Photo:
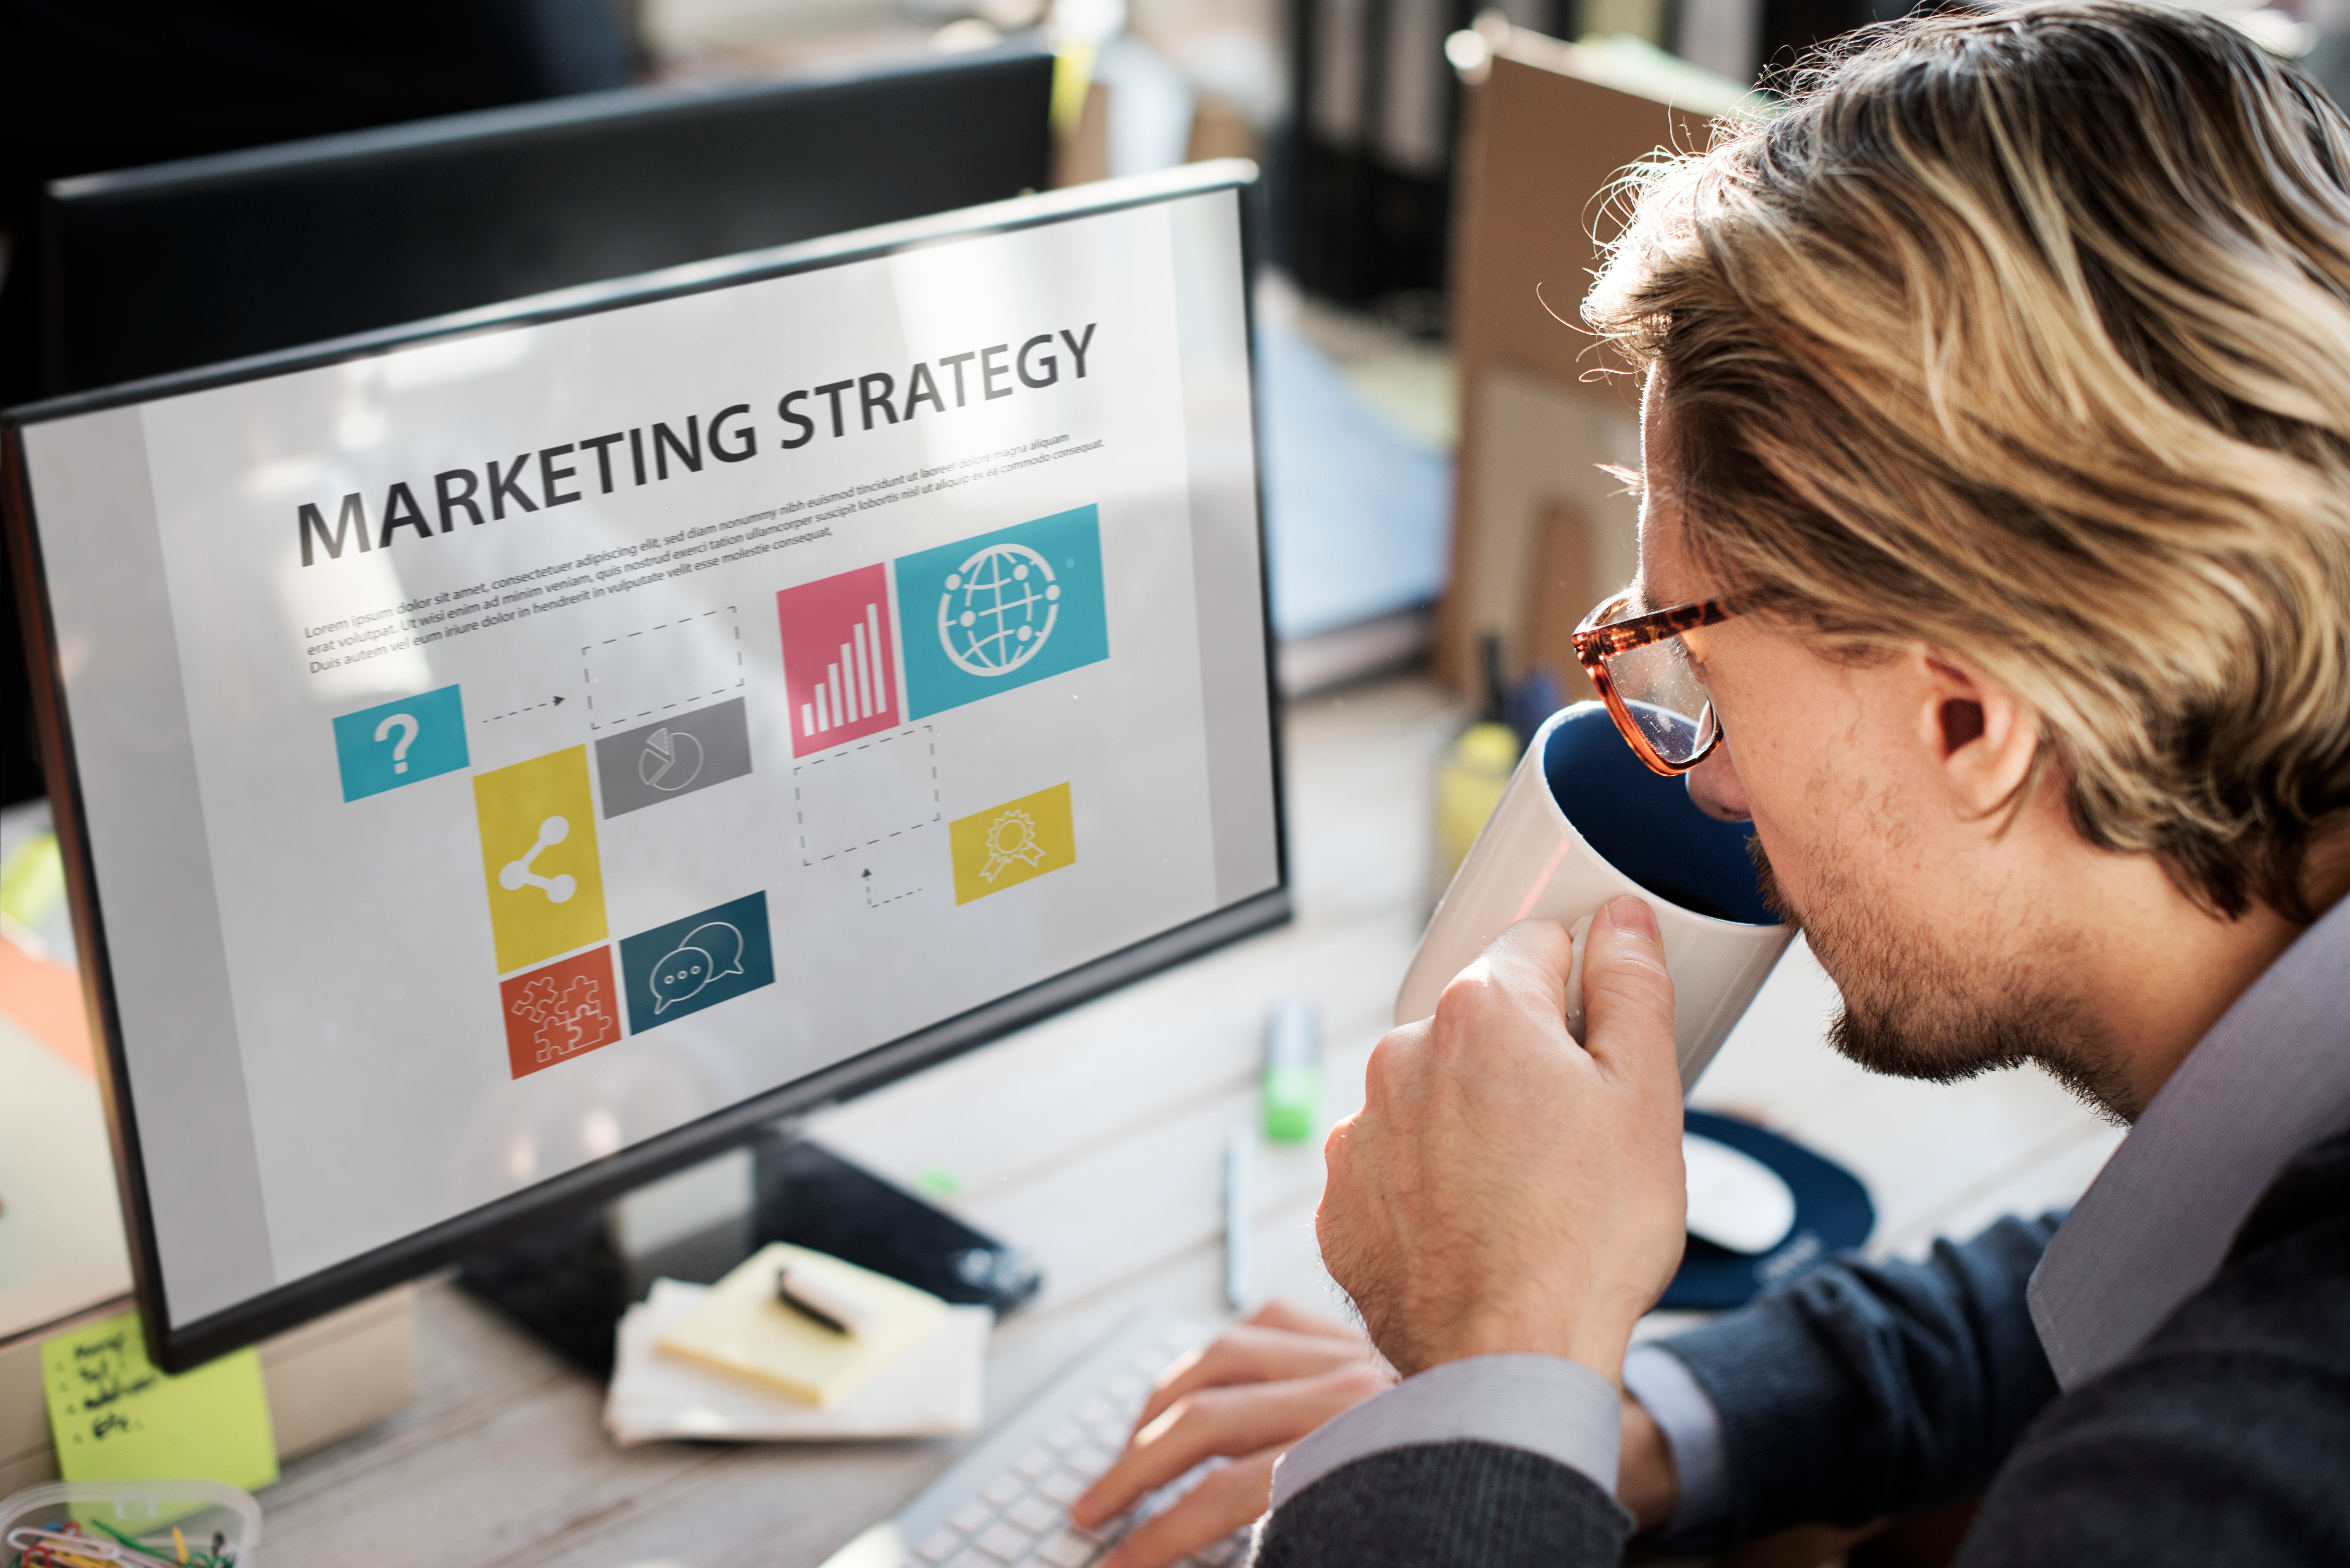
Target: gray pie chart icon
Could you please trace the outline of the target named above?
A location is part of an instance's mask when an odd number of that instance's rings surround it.
[[[649,737],[639,758],[639,773],[641,781],[648,786],[666,792],[681,791],[692,784],[703,765],[704,749],[692,734],[682,730],[664,728],[657,730]]]

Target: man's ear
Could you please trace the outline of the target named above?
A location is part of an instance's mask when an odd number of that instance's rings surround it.
[[[1918,714],[1919,738],[1939,765],[1960,808],[1972,815],[1990,815],[2010,801],[2029,777],[2040,742],[2034,715],[2002,689],[1966,665],[1928,649],[1918,653],[1922,677]]]

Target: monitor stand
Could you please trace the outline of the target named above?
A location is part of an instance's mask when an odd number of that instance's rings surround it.
[[[460,1260],[458,1282],[581,1367],[600,1377],[611,1372],[617,1324],[627,1306],[644,1298],[656,1277],[712,1282],[763,1245],[783,1241],[828,1253],[919,1286],[951,1302],[991,1305],[1001,1315],[1031,1300],[1043,1282],[1034,1260],[814,1143],[774,1128],[753,1146],[752,1209],[676,1240],[631,1254],[623,1250],[611,1210],[600,1208],[556,1220]]]

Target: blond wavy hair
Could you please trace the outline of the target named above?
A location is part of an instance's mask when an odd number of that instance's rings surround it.
[[[2305,921],[2310,849],[2350,800],[2350,124],[2314,82],[2215,19],[2120,0],[2033,0],[1874,28],[1797,70],[1776,118],[1717,125],[1711,148],[1630,172],[1631,215],[1584,308],[1587,322],[1663,377],[1670,467],[1696,556],[1751,602],[1855,651],[1921,640],[1970,661],[2035,711],[2079,832],[2096,846],[2159,857],[2182,888],[2230,919],[2258,901]]]

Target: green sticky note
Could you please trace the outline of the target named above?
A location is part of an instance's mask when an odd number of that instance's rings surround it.
[[[274,1437],[258,1355],[249,1347],[174,1377],[158,1371],[147,1356],[139,1313],[132,1311],[46,1339],[41,1345],[45,1393],[58,1467],[66,1480],[204,1479],[255,1490],[277,1480],[278,1472]]]

